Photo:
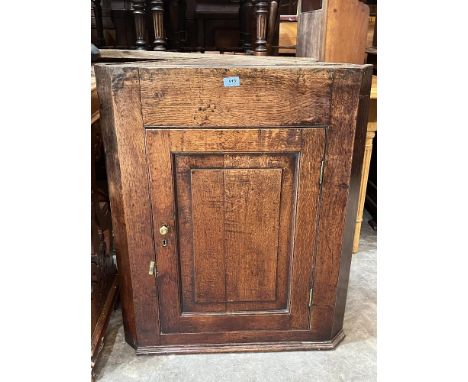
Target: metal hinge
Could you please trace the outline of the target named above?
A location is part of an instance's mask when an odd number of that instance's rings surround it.
[[[156,275],[156,268],[155,263],[154,261],[150,261],[149,270],[149,275]]]
[[[308,307],[310,308],[312,305],[313,291],[312,287],[309,292],[309,300]]]
[[[324,162],[322,159],[321,163],[320,172],[320,177],[319,184],[322,184],[323,180],[324,163]]]

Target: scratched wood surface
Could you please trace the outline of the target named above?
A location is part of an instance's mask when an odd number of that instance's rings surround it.
[[[233,57],[225,60],[208,58],[160,59],[155,61],[96,65],[96,75],[104,127],[103,132],[108,166],[111,202],[116,237],[126,337],[139,354],[158,353],[288,350],[332,348],[343,338],[342,328],[357,202],[356,177],[362,163],[363,141],[363,113],[370,88],[371,66],[325,64],[257,58],[247,63]],[[227,74],[237,73],[241,81],[240,88],[224,88],[222,79]],[[156,261],[156,277],[147,273],[150,260]],[[164,237],[158,230],[164,223],[170,228]]]

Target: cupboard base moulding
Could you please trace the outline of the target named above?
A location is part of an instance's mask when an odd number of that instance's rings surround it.
[[[213,353],[249,352],[265,352],[288,351],[324,350],[334,350],[340,342],[346,337],[342,329],[331,341],[296,341],[274,342],[248,343],[211,344],[207,345],[188,345],[166,346],[141,346],[135,348],[137,355],[164,354],[190,354]]]

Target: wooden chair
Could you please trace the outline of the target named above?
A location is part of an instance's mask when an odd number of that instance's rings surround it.
[[[273,44],[278,40],[279,20],[278,5],[279,1],[275,0],[271,0],[267,1],[263,0],[229,0],[231,1],[217,4],[213,1],[209,2],[203,1],[197,2],[195,9],[195,14],[197,19],[198,31],[198,51],[205,51],[205,22],[207,18],[225,18],[227,19],[238,18],[240,27],[240,49],[248,54],[254,52],[255,55],[270,55],[274,53]],[[255,48],[252,52],[252,35],[255,35]],[[253,26],[251,21],[255,8],[255,16],[256,22]]]
[[[252,50],[252,32],[255,27],[255,42],[254,54],[261,56],[275,54],[274,46],[278,39],[279,31],[279,0],[232,0],[230,4],[205,4],[201,2],[196,8],[196,12],[198,28],[198,49],[204,51],[204,30],[206,18],[221,15],[238,18],[240,27],[240,41],[242,50],[249,54]],[[153,51],[166,51],[166,32],[164,22],[165,5],[164,0],[151,0],[149,3],[154,29]],[[146,50],[149,44],[147,40],[147,0],[132,0],[131,2],[135,25],[136,40],[135,45],[137,50]],[[252,25],[252,14],[255,9],[256,24]]]
[[[152,17],[154,29],[154,33],[153,50],[158,51],[166,51],[166,42],[164,26],[164,0],[150,0],[150,10]],[[146,39],[147,32],[146,21],[146,14],[147,0],[133,0],[131,3],[132,6],[135,24],[136,40],[135,44],[137,50],[147,50],[148,42]]]

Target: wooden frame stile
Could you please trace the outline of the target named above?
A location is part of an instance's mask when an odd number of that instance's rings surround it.
[[[171,125],[180,129],[184,121],[177,115],[168,115],[172,105],[180,103],[180,99],[172,100],[179,84],[164,88],[167,93],[163,97],[148,85],[153,81],[152,71],[146,67],[140,72],[138,64],[96,66],[97,83],[101,104],[101,113],[107,160],[110,198],[117,250],[123,314],[127,341],[137,350],[137,354],[160,353],[179,353],[332,349],[344,338],[342,328],[352,252],[352,244],[366,129],[366,120],[370,89],[372,66],[350,70],[339,65],[327,64],[312,70],[302,68],[292,74],[295,81],[312,81],[313,87],[308,82],[305,88],[313,88],[315,100],[311,101],[306,97],[300,102],[313,102],[313,111],[306,116],[298,109],[298,118],[309,118],[309,127],[326,127],[326,146],[318,214],[314,257],[310,259],[311,272],[306,269],[294,279],[312,286],[311,306],[308,311],[307,303],[300,307],[309,319],[309,330],[304,330],[301,325],[293,323],[290,330],[262,330],[161,334],[157,283],[153,277],[148,277],[148,264],[155,259],[155,247],[153,217],[150,186],[151,182],[147,160],[145,126],[158,125],[158,121],[172,118]],[[248,108],[248,100],[243,100],[230,112],[237,129],[245,128],[249,122],[260,129],[270,127],[283,129],[299,127],[302,123],[284,124],[291,112],[279,108],[275,116],[266,114],[245,116],[241,108]],[[220,99],[217,109],[210,110],[209,119],[193,119],[192,129],[221,129],[222,114],[218,111],[226,100]],[[229,76],[240,70],[255,84],[255,69],[261,74],[265,68],[224,69]],[[161,69],[161,73],[174,75],[172,67]],[[289,75],[287,70],[276,69],[285,79]],[[185,108],[193,107],[194,99],[187,99]],[[304,252],[313,244],[304,240]],[[305,214],[299,218],[310,222],[310,216]],[[161,113],[153,111],[157,101]],[[208,90],[210,79],[203,78]],[[275,93],[268,91],[268,97],[276,97]],[[207,115],[204,110],[198,109],[200,115]],[[193,69],[185,68],[176,70],[189,71]],[[197,77],[202,72],[192,71]],[[163,134],[170,134],[169,128]]]
[[[154,278],[148,277],[148,264],[153,260],[154,244],[152,227],[144,223],[151,220],[151,204],[149,198],[149,187],[145,151],[145,133],[141,113],[139,76],[138,69],[121,67],[117,69],[105,65],[96,67],[97,84],[101,102],[103,137],[106,150],[109,190],[116,244],[119,254],[118,261],[122,307],[127,342],[134,347],[159,343],[159,312],[157,308],[157,293]],[[132,159],[123,163],[118,158],[124,156]]]

